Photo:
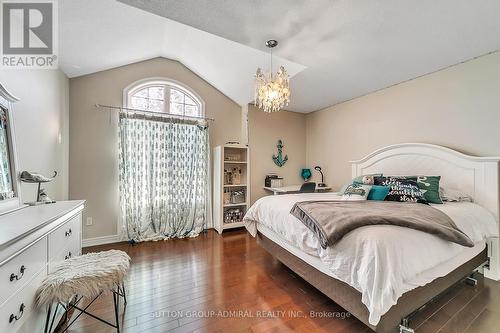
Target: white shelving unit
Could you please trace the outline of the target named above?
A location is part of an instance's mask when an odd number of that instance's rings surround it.
[[[213,169],[214,174],[213,179],[213,201],[214,227],[220,234],[225,230],[234,228],[243,227],[244,223],[238,219],[232,222],[227,222],[225,218],[227,213],[232,211],[236,212],[238,209],[243,217],[250,204],[250,171],[249,148],[241,145],[223,145],[214,148],[213,157],[214,168]],[[224,194],[226,191],[230,193],[234,191],[241,191],[245,192],[245,201],[241,203],[224,202]],[[226,183],[225,171],[230,172],[239,172],[241,171],[240,182],[236,184],[232,183]]]

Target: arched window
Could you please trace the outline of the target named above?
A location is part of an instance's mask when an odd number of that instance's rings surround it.
[[[197,117],[203,116],[203,104],[200,98],[187,88],[176,82],[165,80],[151,79],[134,84],[125,90],[125,97],[126,107],[130,108],[170,114]]]

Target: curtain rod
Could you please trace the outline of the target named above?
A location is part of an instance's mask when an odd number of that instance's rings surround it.
[[[215,119],[214,118],[202,117],[193,116],[179,115],[167,113],[158,112],[147,110],[136,109],[132,108],[128,108],[116,106],[112,106],[99,104],[95,104],[96,109],[97,108],[104,108],[116,110],[121,111],[125,111],[137,112],[141,113],[150,114],[163,117],[184,118],[200,120],[215,121]]]

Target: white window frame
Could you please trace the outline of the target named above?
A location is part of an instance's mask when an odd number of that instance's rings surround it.
[[[205,104],[203,100],[193,89],[182,83],[168,78],[158,77],[153,78],[148,78],[136,81],[125,88],[123,92],[123,107],[128,108],[131,104],[131,98],[134,94],[143,89],[156,86],[164,86],[164,112],[156,112],[159,114],[170,114],[174,116],[184,116],[170,113],[170,92],[172,88],[176,89],[187,95],[198,105],[199,113],[196,117],[205,117]]]

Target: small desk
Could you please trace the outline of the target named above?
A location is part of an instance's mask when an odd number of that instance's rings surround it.
[[[276,187],[262,187],[267,191],[273,192],[274,195],[284,194],[293,193],[298,193],[300,189],[301,185],[290,185],[292,186]],[[331,191],[331,187],[320,187],[316,186],[316,192],[327,192]]]

